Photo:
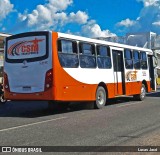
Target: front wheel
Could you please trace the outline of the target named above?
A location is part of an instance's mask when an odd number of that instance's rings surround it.
[[[142,84],[141,89],[141,90],[140,94],[135,95],[133,96],[136,100],[143,101],[145,99],[146,95],[146,88],[144,84]]]
[[[96,109],[100,109],[104,107],[106,103],[106,93],[105,89],[101,86],[100,85],[97,89],[96,94],[96,100],[94,106]]]

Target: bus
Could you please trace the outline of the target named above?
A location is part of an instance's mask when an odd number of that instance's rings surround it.
[[[43,100],[48,101],[49,105],[56,103],[63,103],[88,101],[94,102],[95,108],[99,109],[104,107],[107,101],[107,99],[122,96],[132,96],[137,100],[144,100],[146,93],[155,90],[154,66],[153,63],[153,54],[152,50],[143,48],[116,43],[67,34],[50,31],[39,31],[37,32],[30,32],[13,35],[6,38],[5,45],[4,79],[4,94],[6,99],[11,100]]]
[[[11,34],[0,33],[0,103],[4,103],[7,101],[4,99],[3,86],[3,73],[4,59],[4,38],[9,37],[7,36],[11,36]]]
[[[3,83],[3,71],[4,57],[4,39],[9,36],[11,36],[11,34],[1,33],[0,34],[0,85],[4,84]]]

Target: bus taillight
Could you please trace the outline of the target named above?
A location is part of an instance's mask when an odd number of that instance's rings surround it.
[[[49,69],[46,73],[45,80],[45,91],[51,88],[53,83],[53,72],[51,68],[50,71]]]
[[[8,91],[10,91],[9,82],[8,81],[8,77],[6,73],[4,71],[4,89]]]

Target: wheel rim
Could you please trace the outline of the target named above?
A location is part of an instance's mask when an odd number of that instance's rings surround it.
[[[145,87],[142,87],[141,90],[141,98],[144,98],[146,93]]]
[[[101,105],[103,105],[105,101],[105,96],[103,91],[99,91],[97,98],[98,103]]]

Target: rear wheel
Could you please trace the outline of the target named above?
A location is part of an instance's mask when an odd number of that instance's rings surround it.
[[[97,89],[96,94],[96,100],[94,106],[96,109],[100,109],[104,107],[106,103],[106,93],[105,89],[101,86],[100,85]]]
[[[134,95],[134,97],[133,95],[134,99],[141,101],[143,101],[145,99],[146,95],[146,88],[144,84],[142,84],[140,94]]]

